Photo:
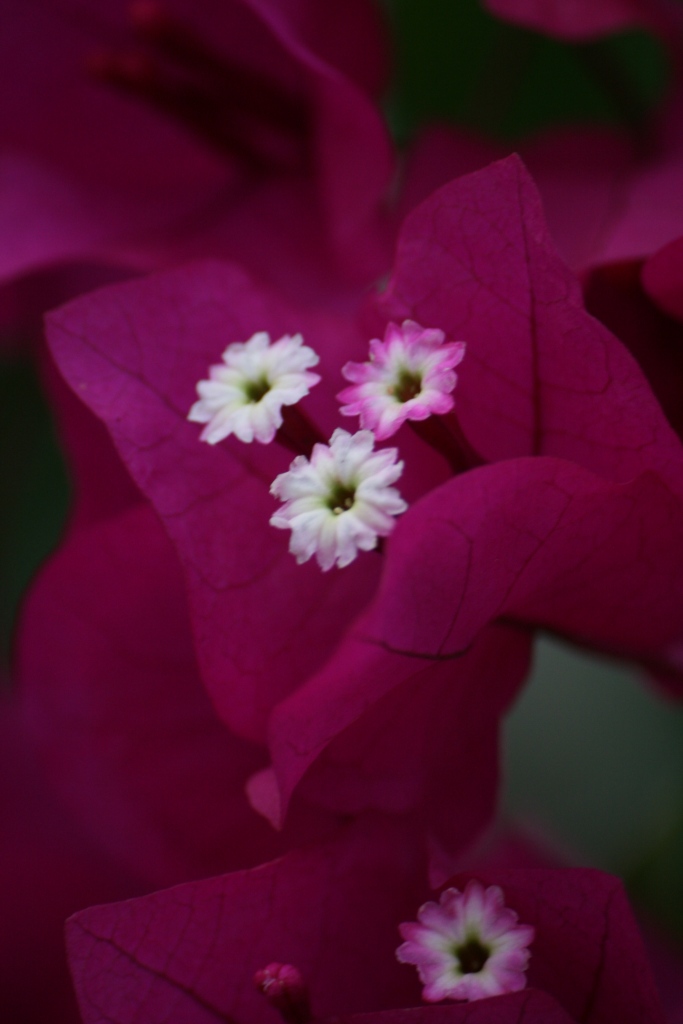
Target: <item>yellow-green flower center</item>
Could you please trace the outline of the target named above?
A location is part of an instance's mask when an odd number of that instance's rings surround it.
[[[418,396],[422,389],[422,374],[404,367],[399,372],[396,382],[389,391],[399,402],[404,403]]]
[[[343,484],[337,480],[331,489],[326,501],[327,506],[335,515],[339,515],[351,509],[355,502],[355,498],[356,488],[352,486]]]
[[[246,381],[243,386],[244,393],[249,402],[256,403],[260,401],[271,389],[271,382],[264,376],[254,380]]]

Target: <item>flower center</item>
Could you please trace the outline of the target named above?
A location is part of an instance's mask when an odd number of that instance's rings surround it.
[[[327,507],[336,515],[340,515],[344,512],[350,510],[353,506],[355,502],[356,489],[340,482],[336,481],[331,489],[326,502]]]
[[[454,954],[458,961],[463,974],[472,974],[480,972],[489,958],[490,954],[489,948],[485,946],[476,938],[471,938],[465,943],[454,948]]]
[[[399,402],[404,403],[416,397],[421,393],[422,387],[422,375],[403,367],[399,373],[396,383],[388,390]]]
[[[272,385],[265,375],[255,380],[246,380],[243,386],[245,395],[250,403],[258,403],[271,389]]]

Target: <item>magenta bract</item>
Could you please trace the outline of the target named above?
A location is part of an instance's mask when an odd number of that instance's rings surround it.
[[[332,831],[337,824],[331,814],[299,804],[284,831],[277,832],[251,809],[245,791],[248,779],[268,763],[267,750],[233,736],[216,715],[198,674],[187,612],[185,588],[175,551],[153,511],[141,501],[136,507],[86,528],[74,529],[36,580],[24,608],[17,644],[17,667],[24,724],[49,771],[50,782],[88,833],[91,841],[148,886],[156,887],[258,863],[312,837]]]
[[[279,860],[251,870],[182,886],[135,902],[93,909],[69,925],[72,968],[80,991],[79,999],[86,1022],[100,1020],[104,1015],[121,1022],[140,1012],[149,1024],[171,1012],[188,1023],[222,1016],[259,1024],[278,1019],[253,982],[254,973],[274,961],[295,965],[310,988],[315,1016],[420,1004],[418,982],[395,961],[397,914],[409,912],[423,896],[423,868],[408,830],[366,820],[355,827],[343,842],[296,851]],[[123,972],[115,982],[117,967]]]
[[[286,550],[286,541],[267,524],[275,506],[268,489],[277,472],[285,470],[292,458],[275,446],[263,446],[256,454],[239,443],[212,449],[199,443],[197,426],[186,421],[196,382],[229,341],[252,336],[246,325],[256,322],[276,337],[298,331],[322,356],[321,371],[328,381],[337,365],[335,351],[358,345],[352,328],[320,316],[298,314],[254,287],[238,270],[214,265],[199,266],[126,286],[128,312],[114,290],[82,301],[94,303],[88,336],[104,343],[73,351],[75,362],[66,353],[81,330],[79,306],[73,306],[57,332],[66,342],[64,353],[79,381],[86,383],[89,405],[110,424],[113,417],[123,429],[114,438],[135,479],[154,502],[183,552],[181,559],[190,573],[196,625],[205,622],[197,636],[199,659],[219,710],[238,732],[260,738],[271,706],[318,665],[374,586],[379,567],[373,560],[361,560],[344,573],[321,578],[317,567],[298,567]],[[303,403],[312,409],[325,408],[324,428],[333,423],[337,408],[324,382]],[[120,370],[109,361],[114,352],[117,366],[134,369],[125,390],[109,390]],[[159,291],[150,306],[149,285]],[[177,317],[177,309],[183,308],[184,325]],[[160,471],[160,459],[170,472]],[[254,525],[260,539],[254,543]],[[131,412],[134,420],[123,426]]]
[[[31,592],[24,612],[18,646],[18,665],[24,717],[49,767],[51,779],[97,842],[153,886],[214,873],[231,858],[236,867],[275,855],[275,833],[253,815],[244,794],[244,782],[265,760],[263,752],[231,736],[216,717],[198,677],[186,608],[183,582],[174,551],[150,507],[140,506],[89,529],[76,530],[44,569]]]
[[[681,295],[681,284],[683,280],[683,238],[677,238],[662,249],[652,255],[643,268],[643,285],[648,293],[661,309],[679,321],[683,321],[683,299]]]
[[[648,0],[485,0],[486,6],[497,16],[543,33],[565,39],[576,40],[596,38],[609,33],[630,28],[649,26],[653,20],[653,8],[657,7],[658,0],[653,3]]]
[[[0,220],[3,240],[0,275],[7,277],[69,258],[103,260],[139,269],[175,262],[194,253],[232,255],[298,291],[316,290],[340,259],[355,280],[378,272],[386,257],[378,207],[393,169],[387,133],[366,87],[376,93],[386,77],[386,45],[375,5],[355,0],[341,11],[323,12],[312,2],[233,0],[198,4],[169,0],[145,15],[145,5],[80,0],[28,9],[12,0],[3,10],[0,81],[5,99],[0,117],[4,148],[0,164]],[[193,121],[181,103],[174,106],[178,80],[211,100]],[[154,84],[171,82],[163,112],[150,99],[152,67]],[[186,58],[163,42],[170,31],[184,36]],[[289,272],[293,259],[299,272]]]
[[[276,1020],[271,1009],[252,983],[254,973],[273,961],[294,965],[308,986],[315,1020],[363,1012],[365,1024],[415,1019],[423,1024],[433,1019],[422,1006],[415,968],[394,959],[402,916],[412,899],[411,916],[426,894],[421,865],[406,834],[380,821],[365,821],[336,844],[299,851],[257,869],[190,884],[122,904],[93,908],[78,915],[68,925],[70,958],[85,1024],[106,1020],[127,1024],[143,1016],[146,1024],[160,1024],[172,1014],[191,1024],[216,1018],[251,1024]],[[460,888],[472,877],[502,888],[506,902],[533,931],[528,991],[486,999],[467,1007],[438,1008],[435,1020],[442,1022],[480,1021],[514,1024],[529,1020],[591,1024],[663,1024],[663,1016],[640,937],[619,881],[595,870],[505,870],[483,876],[459,875],[452,882]],[[414,1006],[414,1011],[394,1015],[384,1012]]]
[[[461,368],[458,389],[458,416],[470,442],[488,459],[544,454],[570,459],[608,478],[627,480],[644,469],[665,465],[672,456],[680,457],[679,447],[634,361],[614,337],[584,311],[579,285],[557,256],[547,230],[536,189],[520,161],[513,157],[441,188],[406,219],[401,232],[393,275],[378,304],[381,317],[395,320],[409,317],[425,325],[437,325],[451,337],[466,340],[469,353]]]
[[[365,343],[354,323],[285,306],[231,267],[203,264],[108,289],[71,304],[50,317],[52,352],[73,388],[107,424],[132,477],[158,510],[184,564],[200,670],[221,717],[240,735],[270,743],[279,794],[266,774],[251,789],[253,801],[272,819],[281,819],[298,784],[309,799],[345,813],[374,808],[404,813],[421,804],[436,831],[446,830],[457,847],[487,820],[495,787],[496,723],[525,675],[532,626],[540,625],[591,646],[652,662],[678,637],[683,574],[683,451],[634,360],[612,334],[584,311],[578,287],[550,245],[535,190],[518,159],[511,158],[439,191],[406,219],[394,273],[374,312],[375,321],[412,319],[467,341],[457,407],[465,435],[492,464],[448,480],[445,464],[437,467],[407,443],[405,495],[413,504],[388,540],[385,555],[367,554],[346,569],[321,575],[315,565],[296,566],[283,538],[267,524],[274,508],[267,488],[291,460],[278,446],[202,445],[186,416],[196,384],[227,343],[266,329],[275,337],[299,331],[321,357],[321,382],[301,405],[327,437],[337,423],[334,399],[342,364],[363,355]],[[482,784],[477,797],[451,786],[460,756],[473,749]],[[440,764],[454,763],[445,786]]]
[[[681,110],[683,102],[680,83],[675,83],[671,94],[650,122],[646,144],[636,147],[632,138],[624,130],[592,127],[552,128],[519,143],[519,151],[540,192],[552,240],[566,263],[576,272],[583,274],[603,265],[628,260],[642,260],[683,233],[683,215],[678,198],[683,187],[683,140]],[[506,156],[510,147],[472,137],[450,127],[442,126],[425,130],[410,152],[401,206],[405,212],[453,178],[481,168],[493,160]],[[669,33],[670,38],[678,38],[681,28],[680,24]],[[676,15],[676,5],[664,0],[671,14]]]
[[[9,699],[4,694],[0,704],[0,814],[2,833],[0,852],[0,900],[3,910],[0,920],[0,997],[5,1021],[50,1021],[56,1024],[79,1024],[80,1019],[67,966],[64,944],[64,922],[67,916],[96,902],[123,899],[144,892],[138,880],[89,843],[79,825],[55,798],[48,778],[36,761],[29,737]]]

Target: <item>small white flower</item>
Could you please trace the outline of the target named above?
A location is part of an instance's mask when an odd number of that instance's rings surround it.
[[[437,1002],[446,999],[471,1001],[520,990],[525,987],[530,945],[534,939],[534,927],[518,923],[517,913],[505,907],[503,892],[497,885],[486,888],[476,880],[470,880],[463,892],[451,887],[441,894],[440,903],[429,902],[420,907],[416,922],[400,924],[399,930],[405,941],[396,952],[399,961],[417,966],[420,978],[424,985],[422,996],[426,1002]]]
[[[208,379],[197,383],[198,398],[187,416],[190,421],[207,424],[201,434],[201,440],[214,444],[233,434],[243,442],[271,443],[283,420],[281,406],[293,405],[309,393],[310,388],[320,381],[319,375],[307,371],[319,362],[319,357],[311,348],[304,345],[301,334],[284,336],[272,344],[268,332],[257,332],[247,342],[230,344],[222,354],[223,363],[211,366]]]
[[[389,535],[395,526],[394,517],[406,510],[407,505],[393,485],[403,471],[403,462],[396,462],[397,449],[373,451],[375,438],[370,431],[362,430],[352,435],[338,428],[333,434],[329,445],[315,444],[310,460],[301,455],[293,461],[289,471],[278,476],[271,486],[271,493],[286,502],[270,519],[271,526],[291,530],[290,550],[300,564],[315,555],[322,570],[329,570],[335,563],[341,568],[351,563],[356,557],[359,550],[367,551],[376,547],[378,537]]]

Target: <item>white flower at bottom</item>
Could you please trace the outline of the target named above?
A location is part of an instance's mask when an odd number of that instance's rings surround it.
[[[399,961],[417,966],[420,979],[424,984],[423,999],[432,1003],[445,999],[470,1001],[521,990],[526,986],[525,972],[530,955],[528,948],[534,938],[534,927],[519,924],[516,912],[505,907],[502,889],[496,886],[485,887],[472,879],[463,892],[451,887],[441,894],[440,903],[428,902],[418,909],[418,923],[400,924],[400,933],[406,941],[395,952]]]
[[[198,400],[191,408],[187,419],[207,425],[201,434],[201,440],[214,444],[233,434],[243,442],[271,443],[283,420],[281,406],[296,404],[321,379],[318,375],[306,371],[320,361],[313,349],[304,345],[301,334],[284,336],[272,344],[268,332],[257,332],[247,342],[230,344],[222,354],[223,363],[211,366],[208,379],[197,383]]]
[[[375,438],[371,431],[363,430],[352,435],[341,429],[336,429],[328,445],[315,444],[309,461],[304,455],[294,459],[288,472],[279,475],[271,486],[271,492],[285,503],[270,519],[271,526],[291,530],[290,550],[300,564],[315,555],[322,570],[329,570],[335,563],[341,568],[351,563],[356,557],[359,550],[368,551],[376,547],[378,537],[389,535],[395,526],[394,517],[409,507],[392,485],[403,472],[403,462],[396,462],[397,449],[373,450]]]

